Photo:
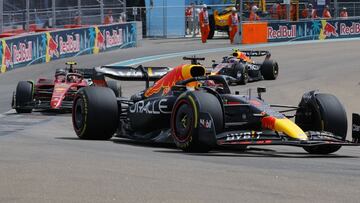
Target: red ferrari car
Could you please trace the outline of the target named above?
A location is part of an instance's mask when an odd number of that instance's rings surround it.
[[[74,96],[79,89],[88,86],[96,85],[97,86],[105,86],[111,88],[114,92],[119,97],[120,91],[115,81],[105,81],[104,77],[97,78],[94,69],[75,69],[76,62],[67,62],[66,65],[69,65],[69,68],[57,69],[53,79],[39,78],[36,82],[32,81],[20,81],[17,86],[16,90],[13,94],[12,104],[12,108],[16,110],[17,113],[30,113],[33,109],[56,110],[71,110]]]

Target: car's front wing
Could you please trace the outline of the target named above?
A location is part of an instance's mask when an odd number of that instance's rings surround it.
[[[233,145],[286,145],[304,147],[309,146],[330,145],[353,146],[360,146],[360,143],[344,140],[336,136],[331,133],[323,131],[312,131],[306,132],[308,136],[308,140],[298,140],[292,139],[283,134],[271,131],[232,131],[230,132],[224,132],[217,135],[217,144],[222,146]]]

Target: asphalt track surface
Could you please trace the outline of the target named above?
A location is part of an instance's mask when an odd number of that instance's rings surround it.
[[[360,174],[360,147],[343,148],[333,155],[323,156],[309,155],[300,148],[288,147],[251,147],[246,152],[232,151],[215,151],[205,154],[192,154],[184,153],[171,146],[146,145],[119,139],[108,141],[85,141],[77,139],[73,131],[70,116],[66,114],[38,113],[19,115],[9,112],[11,95],[19,80],[34,79],[38,77],[51,77],[56,67],[62,67],[65,60],[58,60],[51,63],[16,69],[0,76],[0,112],[8,112],[0,116],[0,202],[359,202]],[[344,105],[349,117],[352,112],[360,112],[360,71],[359,62],[360,40],[352,41],[270,47],[273,56],[280,64],[280,75],[276,81],[262,81],[232,88],[242,91],[259,86],[268,87],[264,97],[268,102],[280,104],[297,104],[305,91],[314,89],[335,94]],[[141,48],[115,51],[92,56],[82,56],[75,59],[82,67],[91,67],[149,55],[170,53],[182,51],[224,47],[229,42],[224,40],[214,40],[205,45],[191,40],[154,40],[144,41]],[[143,83],[122,82],[124,94],[129,95],[143,88]],[[172,66],[183,62],[178,57],[146,63],[152,65],[160,64]],[[204,54],[209,59],[204,63],[209,65],[212,58],[219,58],[230,53],[226,52]]]

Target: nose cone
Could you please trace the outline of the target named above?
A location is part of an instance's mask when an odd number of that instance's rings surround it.
[[[262,127],[265,128],[279,132],[281,132],[292,138],[302,140],[308,140],[308,138],[304,131],[298,126],[293,122],[287,118],[276,118],[271,116],[267,116],[262,119]]]

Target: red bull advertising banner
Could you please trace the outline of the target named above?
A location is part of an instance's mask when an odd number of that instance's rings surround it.
[[[336,20],[315,19],[310,21],[290,22],[276,22],[268,23],[268,42],[294,41],[307,40],[323,40],[328,39],[343,38],[360,37],[360,19]]]
[[[0,48],[0,57],[2,61],[1,68],[1,73],[5,72],[14,68],[25,66],[37,63],[45,63],[57,59],[76,56],[86,54],[96,54],[107,50],[132,47],[135,47],[137,43],[137,38],[136,23],[122,23],[103,26],[93,26],[84,28],[70,29],[65,30],[41,33],[12,38],[1,39]]]

